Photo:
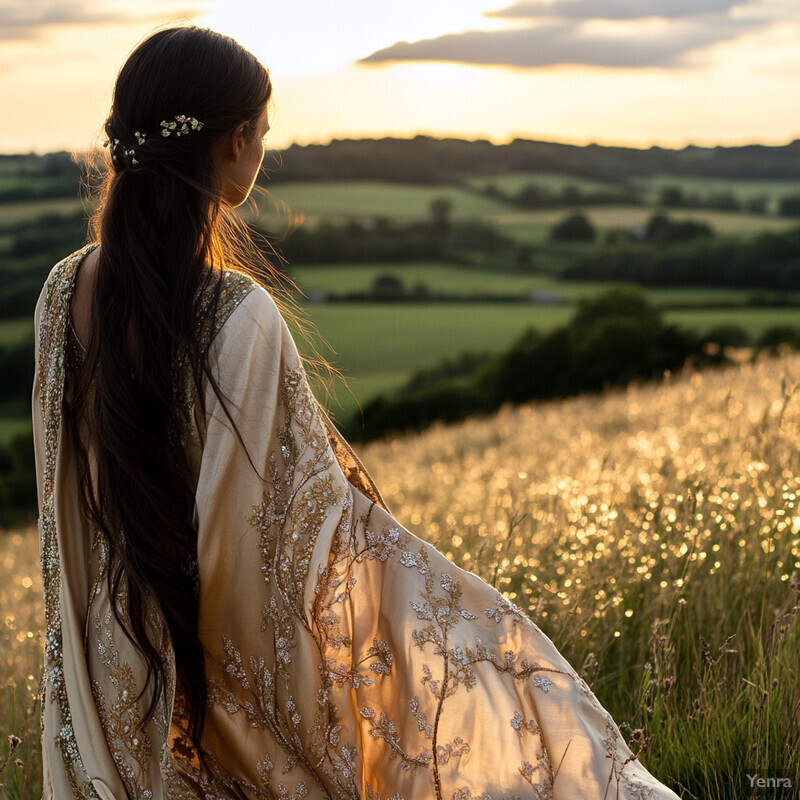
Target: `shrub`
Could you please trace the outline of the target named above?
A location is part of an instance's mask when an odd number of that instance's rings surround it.
[[[590,242],[595,240],[596,236],[596,231],[584,214],[573,214],[554,226],[551,230],[550,235],[551,240],[556,241],[581,242]]]

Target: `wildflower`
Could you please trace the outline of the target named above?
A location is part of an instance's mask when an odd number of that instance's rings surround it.
[[[13,754],[17,747],[22,741],[19,737],[13,734],[9,734],[8,737],[11,754]]]

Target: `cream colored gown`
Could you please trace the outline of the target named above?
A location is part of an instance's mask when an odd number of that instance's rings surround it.
[[[169,665],[170,695],[142,733],[134,730],[150,697],[133,702],[145,679],[142,662],[114,618],[103,577],[108,566],[105,541],[79,513],[75,465],[61,422],[61,398],[69,389],[66,348],[81,352],[68,321],[76,268],[91,245],[53,267],[35,312],[37,355],[33,410],[40,510],[39,523],[46,620],[42,745],[45,799],[89,798],[146,800],[216,798],[479,799],[678,798],[633,758],[615,723],[586,684],[533,621],[478,577],[459,568],[391,517],[369,477],[312,396],[291,335],[267,291],[242,273],[226,272],[220,313],[202,333],[214,338],[210,357],[260,476],[254,473],[211,388],[207,392],[205,418],[187,392],[183,440],[190,454],[196,488],[201,640],[206,647],[210,704],[204,740],[214,756],[214,776],[201,776],[182,731],[186,714],[182,696],[175,693],[174,656],[158,604],[151,599],[148,624]]]

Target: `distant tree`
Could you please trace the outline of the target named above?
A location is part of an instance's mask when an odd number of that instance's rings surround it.
[[[725,211],[740,211],[742,207],[741,203],[734,193],[730,190],[726,190],[712,195],[708,204],[712,208]]]
[[[551,229],[550,236],[551,240],[555,241],[588,242],[594,241],[596,237],[596,231],[585,215],[578,213],[570,216],[561,221]]]
[[[453,208],[453,203],[449,198],[440,197],[432,199],[429,208],[432,224],[435,230],[441,233],[446,233],[451,227],[451,220]]]
[[[515,200],[516,204],[524,208],[544,208],[553,206],[555,203],[555,199],[551,191],[547,188],[538,184],[527,184],[518,191]]]
[[[766,350],[774,354],[783,346],[795,349],[800,349],[800,328],[796,328],[788,325],[777,325],[769,328],[763,331],[756,344],[756,350]]]
[[[4,446],[0,445],[0,525],[7,526],[18,524],[28,519],[34,519],[37,505],[37,497],[35,463],[32,431],[30,428],[17,434]]]
[[[686,204],[683,190],[680,186],[670,185],[662,188],[659,193],[659,204],[666,207],[682,207]]]
[[[570,324],[579,336],[588,329],[606,320],[626,318],[645,324],[661,325],[661,310],[651,302],[639,287],[631,284],[622,284],[612,287],[593,297],[580,299]]]
[[[419,300],[427,300],[430,296],[430,291],[428,285],[422,282],[418,282],[413,285],[410,293],[412,298]]]
[[[402,299],[405,295],[405,287],[402,280],[392,273],[384,273],[376,277],[372,285],[372,293],[375,297],[386,300],[393,299]]]
[[[766,214],[768,207],[769,198],[765,195],[759,195],[748,198],[745,202],[745,210],[750,213],[755,214]]]
[[[637,237],[634,231],[621,228],[613,228],[605,231],[604,238],[604,242],[610,245],[629,244],[637,241]]]
[[[690,220],[674,221],[664,214],[655,214],[650,218],[645,231],[645,240],[654,242],[665,243],[686,241],[699,238],[707,238],[713,236],[713,229],[706,223]]]
[[[580,301],[570,326],[576,343],[572,367],[580,378],[581,389],[598,390],[611,385],[623,385],[634,379],[649,379],[660,377],[665,370],[673,370],[681,367],[694,347],[691,337],[676,327],[664,323],[660,309],[651,302],[639,287],[631,285],[620,285],[612,288],[592,298]]]
[[[564,205],[575,205],[580,204],[583,200],[583,196],[580,188],[574,185],[565,185],[561,191],[560,200]]]
[[[535,271],[534,251],[532,246],[528,245],[521,245],[518,250],[517,255],[517,266],[520,271],[528,273]]]
[[[800,195],[782,197],[780,201],[780,214],[783,216],[800,217]]]
[[[710,329],[702,338],[702,343],[712,343],[716,344],[723,349],[727,347],[745,347],[750,344],[751,338],[747,330],[740,326],[730,323],[716,326]]]
[[[521,403],[535,397],[548,398],[567,396],[574,391],[574,378],[572,370],[573,339],[568,329],[561,326],[545,335],[532,328],[525,331],[506,353],[500,356],[500,365],[498,370],[496,390],[498,397],[505,401]]]

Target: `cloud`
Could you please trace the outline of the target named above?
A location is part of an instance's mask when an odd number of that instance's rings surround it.
[[[521,0],[513,5],[496,11],[486,12],[483,16],[519,19],[532,19],[544,17],[554,17],[587,20],[591,19],[620,20],[639,19],[651,17],[672,18],[692,17],[712,13],[724,13],[736,6],[745,4],[749,0],[554,0],[550,3],[546,3],[541,0]]]
[[[38,39],[45,28],[71,26],[90,26],[125,23],[156,23],[171,19],[193,17],[199,12],[197,6],[191,8],[167,2],[148,9],[146,3],[142,13],[129,13],[121,3],[114,7],[113,3],[81,2],[62,0],[0,0],[0,40],[11,41],[21,41]]]
[[[585,31],[581,25],[571,21],[544,22],[530,27],[490,31],[468,31],[415,42],[400,42],[375,52],[360,61],[366,64],[405,61],[442,61],[471,64],[534,68],[562,65],[579,65],[621,68],[676,67],[685,63],[687,54],[721,42],[737,38],[749,31],[762,26],[765,22],[753,20],[734,20],[722,15],[714,15],[714,20],[680,20],[665,26],[608,33],[604,35]]]

